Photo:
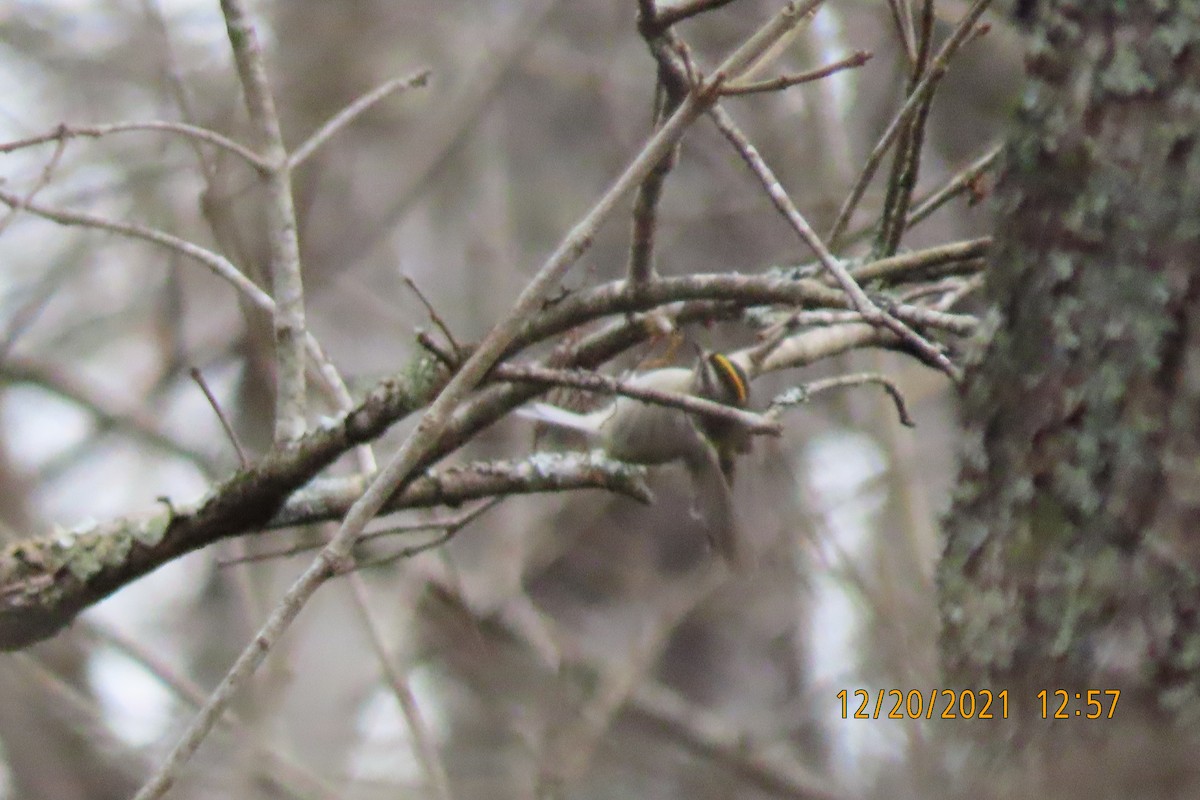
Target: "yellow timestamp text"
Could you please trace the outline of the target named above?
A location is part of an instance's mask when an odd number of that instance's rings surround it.
[[[1121,692],[1117,689],[1105,690],[1092,690],[1072,692],[1064,689],[1050,690],[1041,690],[1036,694],[1040,704],[1041,718],[1059,720],[1076,718],[1097,719],[1102,718],[1113,719]]]
[[[841,705],[841,718],[849,719],[1007,719],[1009,715],[1009,693],[1007,689],[995,692],[989,689],[970,690],[932,689],[925,692],[915,689],[906,692],[896,689],[875,691],[872,704],[872,692],[865,689],[857,689],[852,692],[842,689],[836,695]]]

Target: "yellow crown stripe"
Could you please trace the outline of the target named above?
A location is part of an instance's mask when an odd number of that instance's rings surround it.
[[[710,358],[725,382],[734,392],[739,406],[744,405],[748,402],[748,389],[744,372],[726,356],[720,353],[713,353]]]

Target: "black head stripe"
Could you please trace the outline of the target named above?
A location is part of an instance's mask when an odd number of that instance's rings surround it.
[[[712,353],[708,357],[722,383],[730,392],[735,399],[737,406],[745,406],[748,402],[748,378],[744,370],[725,355],[720,353]]]

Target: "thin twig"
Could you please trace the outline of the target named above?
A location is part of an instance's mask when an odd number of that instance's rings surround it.
[[[199,368],[193,366],[189,370],[189,375],[201,390],[218,419],[234,449],[238,457],[240,466],[244,469],[249,466],[249,459],[236,433],[222,409],[214,394],[212,393]]]
[[[334,407],[343,414],[353,409],[356,403],[339,371],[326,354],[314,335],[309,330],[306,334],[305,346],[306,351],[320,378],[320,386],[324,389],[327,396],[332,399]],[[371,475],[376,471],[377,466],[372,446],[368,443],[363,443],[354,448],[359,470],[365,475]]]
[[[897,34],[909,64],[914,65],[917,59],[916,54],[916,38],[912,23],[911,9],[905,1],[902,6],[901,0],[888,0],[888,5],[892,15],[893,22],[897,30]]]
[[[66,226],[78,226],[108,231],[159,245],[199,263],[232,285],[255,307],[273,317],[276,311],[276,302],[224,256],[180,237],[136,223],[122,222],[91,214],[42,205],[35,202],[26,202],[22,207],[28,212]],[[307,353],[322,379],[322,385],[339,409],[346,410],[353,407],[354,401],[340,375],[310,332],[306,332],[304,344]],[[0,188],[0,202],[11,207],[21,206],[23,200],[15,194]],[[363,458],[364,448],[359,448],[360,461],[365,472],[374,472],[373,457]]]
[[[159,70],[183,122],[195,126],[198,118],[188,92],[188,87],[181,75],[170,33],[159,3],[155,0],[141,0],[141,4],[153,32],[161,41],[161,46],[156,48],[161,54],[162,63]],[[206,157],[202,145],[203,141],[192,137],[185,137],[194,152],[200,173],[204,177],[206,184],[211,185],[214,172],[214,162]],[[247,149],[243,148],[257,162],[258,156]]]
[[[655,275],[654,252],[658,218],[658,209],[666,179],[677,163],[680,148],[678,142],[644,178],[636,191],[633,204],[630,250],[626,273],[631,283],[644,285]],[[680,106],[695,84],[689,80],[682,80],[663,63],[670,58],[669,51],[678,43],[658,21],[655,0],[638,0],[638,28],[657,64],[656,82],[652,125],[657,127]],[[679,58],[687,59],[685,52],[679,52]]]
[[[862,322],[862,317],[858,312],[851,310],[842,311],[822,310],[798,310],[790,313],[759,333],[757,338],[762,342],[777,341],[801,329],[808,327],[820,327],[841,324],[851,322]]]
[[[427,542],[403,547],[396,552],[383,557],[361,561],[356,565],[355,569],[375,568],[413,557],[419,554],[441,546],[448,542],[467,525],[479,518],[499,505],[506,497],[496,496],[489,499],[476,508],[459,516],[452,521],[444,523],[442,534]],[[393,534],[396,530],[391,529],[369,533],[370,538]]]
[[[210,472],[213,467],[202,453],[190,449],[175,439],[157,417],[138,408],[123,409],[121,404],[91,385],[81,382],[79,377],[49,365],[17,356],[4,361],[2,374],[5,382],[24,382],[37,386],[78,406],[93,416],[99,430],[117,429],[172,456],[182,458],[198,465],[204,472]],[[42,467],[43,479],[50,467]]]
[[[762,183],[772,201],[803,240],[814,252],[821,263],[833,276],[856,310],[870,323],[888,328],[908,344],[915,354],[926,363],[943,371],[957,382],[962,374],[937,347],[895,317],[878,308],[866,295],[842,265],[825,246],[792,202],[757,150],[721,106],[714,101],[707,110],[721,131],[740,154]],[[766,54],[817,7],[815,3],[803,11],[794,8],[789,11],[798,15],[792,26],[740,62],[730,59],[725,63],[743,67],[747,72],[763,66]],[[659,62],[666,68],[687,72],[689,82],[696,80],[691,77],[692,69],[687,63],[678,64],[664,56]],[[725,73],[725,64],[712,81],[718,92],[725,85],[721,78],[726,74],[739,75],[732,71]]]
[[[38,178],[17,205],[10,206],[9,211],[0,221],[0,236],[4,232],[20,212],[29,206],[37,195],[49,184],[65,150],[66,142],[65,138],[60,137],[57,142],[54,151],[42,170]]]
[[[354,401],[340,374],[327,357],[312,333],[306,333],[304,346],[318,377],[318,386],[334,407],[341,411],[347,411],[353,407]],[[144,4],[148,15],[163,41],[163,50],[166,63],[163,70],[170,88],[184,120],[193,123],[196,118],[184,83],[174,62],[174,56],[169,35],[160,10],[155,4],[147,0]],[[208,193],[213,193],[215,188],[215,168],[211,161],[206,159],[197,139],[187,139],[193,143],[200,170],[208,187]],[[355,454],[360,468],[366,475],[375,471],[375,460],[370,444],[364,444],[355,448]],[[261,171],[269,169],[270,165],[260,160],[255,167]],[[213,216],[204,213],[210,224],[214,223]],[[214,225],[214,233],[220,241],[220,233]],[[258,159],[258,155],[246,150],[253,158]],[[274,308],[267,309],[273,316]]]
[[[761,352],[751,347],[749,355],[760,373],[782,370],[807,365],[826,358],[867,346],[884,346],[895,341],[896,337],[889,332],[878,329],[866,323],[847,323],[803,331],[788,337]]]
[[[875,260],[853,268],[850,274],[859,282],[898,279],[913,272],[920,272],[954,264],[956,272],[977,272],[983,269],[983,258],[991,245],[991,239],[968,240]],[[836,325],[864,320],[857,311],[821,311],[808,307],[789,313],[772,322],[757,335],[761,343],[754,346],[755,361],[760,360],[801,326]],[[966,335],[973,325],[973,321],[940,317],[932,318],[922,312],[929,310],[912,304],[913,298],[905,296],[902,305],[893,307],[892,313],[912,323],[919,320],[919,324]],[[826,283],[833,280],[828,276],[824,276]]]
[[[908,303],[918,303],[936,297],[941,297],[948,293],[959,291],[965,279],[957,275],[953,275],[928,283],[921,283],[903,287],[895,296],[901,301]]]
[[[684,43],[669,31],[670,23],[664,24],[653,0],[639,0],[639,29],[659,64],[658,88],[662,96],[662,115],[673,113],[688,92],[694,97],[703,97],[706,91],[721,92],[728,81],[748,75],[760,67],[765,55],[804,19],[816,10],[824,0],[810,0],[800,8],[793,3],[749,39],[720,65],[706,86]],[[674,165],[678,150],[677,146],[670,150],[645,178],[635,197],[630,257],[627,271],[630,281],[639,285],[648,282],[653,275],[653,251],[657,220],[657,209],[665,179]],[[690,4],[685,16],[710,10],[720,4],[707,0]],[[681,63],[681,69],[673,69],[675,59]],[[716,98],[708,98],[705,105],[711,105]]]
[[[996,144],[945,183],[942,187],[932,193],[913,208],[908,218],[907,225],[910,229],[928,217],[944,204],[965,191],[976,193],[980,176],[989,170],[996,164],[1003,149],[1003,144]]]
[[[920,28],[917,34],[918,49],[916,61],[913,66],[912,73],[914,80],[909,89],[915,88],[915,80],[923,76],[928,69],[933,47],[933,39],[935,16],[934,0],[923,0],[920,23]],[[908,17],[911,23],[913,16],[910,7]]]
[[[23,203],[23,199],[4,189],[0,189],[0,202],[12,208],[22,208],[26,211],[66,226],[80,226],[103,230],[154,243],[174,251],[202,264],[235,287],[255,306],[265,311],[273,311],[275,305],[271,297],[248,278],[229,260],[219,254],[172,234],[135,223],[122,222],[86,213],[46,206],[33,202]]]
[[[452,349],[455,363],[462,361],[463,349],[458,342],[444,319],[437,311],[433,304],[416,283],[414,279],[408,274],[402,274],[402,279],[424,307],[432,323],[440,330]]]
[[[976,0],[948,40],[944,43],[925,75],[913,90],[905,103],[895,116],[866,160],[859,177],[843,204],[827,237],[832,247],[837,248],[855,210],[885,154],[909,118],[924,101],[925,96],[934,86],[948,67],[948,62],[971,35],[974,24],[990,4],[991,0]]]
[[[907,216],[919,172],[926,125],[939,80],[934,82],[925,93],[925,98],[901,131],[895,151],[891,178],[888,184],[873,254],[880,257],[892,255],[898,250],[900,241],[906,229]],[[934,13],[932,0],[924,0],[918,44],[917,57],[910,74],[908,92],[913,91],[927,70],[932,46]]]
[[[910,416],[902,393],[893,381],[877,373],[857,373],[812,381],[800,387],[786,391],[771,401],[769,409],[774,412],[790,406],[806,403],[817,394],[834,389],[856,386],[871,383],[882,386],[891,398],[896,408],[899,421],[907,427],[915,427],[915,423]]]
[[[367,636],[384,676],[396,699],[407,724],[414,744],[414,750],[424,772],[431,784],[431,794],[440,800],[453,800],[447,772],[432,731],[427,724],[413,693],[407,676],[403,674],[385,645],[383,631],[374,611],[368,589],[362,575],[355,570],[346,575],[356,611],[366,630]]]
[[[884,279],[895,279],[915,273],[921,274],[929,270],[951,264],[960,265],[965,262],[975,263],[990,252],[993,240],[989,237],[956,242],[870,261],[852,269],[851,274],[861,283]]]
[[[455,155],[469,134],[478,129],[478,121],[496,96],[502,83],[529,50],[543,39],[542,28],[550,14],[566,0],[521,0],[520,5],[504,15],[507,21],[502,29],[474,42],[471,48],[477,59],[463,72],[472,76],[456,94],[446,99],[439,98],[438,109],[405,142],[405,162],[418,166],[415,172],[407,174],[395,189],[392,199],[366,224],[364,234],[346,243],[341,253],[347,264],[361,262],[382,237],[397,229],[399,221],[418,200],[426,196],[429,187]]]
[[[720,106],[714,106],[709,113],[726,139],[734,146],[763,185],[773,203],[805,243],[809,246],[849,299],[851,305],[871,324],[889,329],[907,343],[922,360],[944,372],[956,383],[961,377],[961,372],[936,346],[891,314],[880,309],[866,294],[842,264],[833,255],[800,213],[757,150],[732,119]]]
[[[433,339],[432,335],[427,330],[417,329],[416,334],[416,339],[419,345],[433,356],[449,371],[455,371],[461,364],[463,359],[461,353],[453,353],[449,352]]]
[[[162,120],[128,121],[97,125],[81,126],[62,124],[52,131],[23,139],[0,144],[0,153],[7,153],[53,141],[59,141],[71,138],[98,138],[118,133],[146,131],[179,134],[193,140],[207,143],[238,156],[258,172],[266,172],[269,168],[267,162],[248,148],[210,129],[181,122]]]
[[[732,54],[720,64],[710,82],[712,90],[717,91],[727,82],[748,79],[748,75],[766,65],[780,43],[788,41],[793,32],[797,30],[802,22],[811,17],[823,4],[825,0],[805,0],[801,2],[790,2],[771,20],[750,37]]]
[[[697,576],[652,609],[653,615],[639,635],[621,649],[620,657],[598,669],[582,705],[547,737],[541,757],[538,797],[558,797],[572,794],[572,784],[585,774],[603,737],[610,732],[617,715],[639,686],[648,680],[648,674],[670,640],[671,636],[689,613],[693,611],[721,585],[723,578],[719,571],[711,570]]]
[[[431,73],[430,69],[424,69],[413,75],[388,81],[352,102],[331,118],[290,154],[288,161],[288,168],[294,170],[337,133],[370,108],[393,93],[425,86]]]
[[[791,75],[785,75],[762,81],[738,84],[728,84],[722,87],[721,92],[723,96],[734,96],[777,91],[823,78],[843,70],[861,67],[874,56],[870,51],[860,51],[823,67]]]
[[[675,165],[679,148],[675,146],[646,177],[636,193],[633,205],[633,220],[629,258],[626,272],[631,282],[641,284],[648,282],[655,275],[654,260],[654,250],[657,228],[658,208],[666,178]]]
[[[143,6],[155,29],[161,35],[165,63],[162,71],[183,119],[192,124],[196,118],[186,88],[177,68],[169,34],[160,10],[152,0],[143,0]],[[326,356],[316,339],[309,332],[305,340],[305,348],[318,378],[318,385],[333,407],[346,412],[354,406],[354,402],[340,374]],[[193,146],[200,171],[208,187],[207,194],[215,193],[215,168],[212,162],[205,157],[199,141],[193,138],[187,138]],[[355,454],[360,468],[366,475],[375,471],[375,460],[370,444],[362,444],[355,448]],[[219,242],[222,238],[211,214],[205,213],[205,217],[209,222]],[[265,170],[270,166],[260,160],[254,168]],[[252,158],[258,159],[258,155],[245,150]],[[274,315],[274,308],[267,308],[268,313]]]
[[[66,256],[58,258],[58,263],[51,267],[47,271],[28,292],[26,297],[12,313],[0,337],[0,372],[5,367],[11,351],[22,336],[43,312],[55,295],[66,274],[73,271],[79,262],[76,257],[79,251],[77,247]]]
[[[355,542],[356,546],[381,538],[433,530],[442,531],[441,535],[432,540],[440,543],[446,541],[444,535],[446,531],[458,531],[488,510],[503,498],[497,497],[487,499],[475,508],[449,516],[425,521],[393,525],[361,534]],[[276,560],[310,552],[322,546],[324,543],[301,543],[290,547],[244,555],[234,558],[217,560],[217,567],[223,568],[246,563],[253,563]],[[431,545],[423,544],[414,546],[407,554],[414,555],[427,549]]]
[[[961,282],[958,288],[947,293],[936,304],[936,310],[943,311],[952,308],[965,297],[982,289],[984,278],[982,269],[986,264],[981,263],[981,268],[979,273],[971,276]]]
[[[177,698],[189,707],[196,708],[202,705],[206,695],[202,688],[180,673],[158,653],[118,630],[83,619],[75,625],[95,641],[120,653],[142,667]],[[288,755],[267,743],[260,742],[236,711],[231,711],[224,719],[240,742],[248,742],[263,758],[264,763],[260,774],[263,779],[279,783],[290,792],[299,795],[316,795],[329,800],[340,796],[340,792],[322,778]]]
[[[533,364],[505,364],[496,365],[491,374],[497,379],[512,382],[530,382],[544,385],[565,386],[620,395],[653,404],[677,408],[692,413],[733,422],[752,433],[778,436],[782,433],[779,425],[759,414],[692,395],[651,389],[592,371],[555,369]]]
[[[1003,143],[997,143],[989,148],[981,155],[948,179],[940,186],[924,196],[910,213],[906,225],[906,230],[914,227],[927,218],[952,199],[964,193],[971,194],[967,205],[974,205],[986,196],[986,187],[981,185],[981,176],[995,167],[1004,148]],[[871,226],[863,226],[843,237],[843,244],[848,245],[858,242],[871,232]]]

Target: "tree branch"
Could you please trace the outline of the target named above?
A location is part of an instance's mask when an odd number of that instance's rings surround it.
[[[267,234],[270,253],[270,276],[275,303],[274,322],[277,368],[275,423],[275,444],[282,445],[295,440],[306,430],[306,393],[305,350],[307,335],[298,235],[288,158],[266,73],[265,60],[256,31],[242,0],[220,0],[228,35],[251,124],[255,128],[263,161],[269,167],[263,175],[267,196]]]

